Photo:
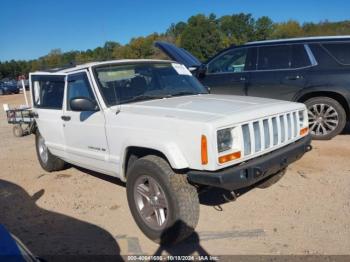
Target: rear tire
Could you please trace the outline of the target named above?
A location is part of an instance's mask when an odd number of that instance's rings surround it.
[[[46,146],[44,138],[41,135],[38,128],[36,132],[36,136],[35,140],[37,157],[41,166],[44,170],[48,172],[59,171],[65,169],[65,162],[59,158],[51,154],[49,150]]]
[[[198,222],[199,216],[199,203],[197,191],[195,187],[189,184],[186,176],[181,174],[176,174],[165,160],[157,156],[151,155],[139,159],[134,163],[127,173],[127,181],[126,185],[127,191],[127,198],[131,212],[138,226],[145,235],[156,243],[165,244],[180,242],[190,236],[193,232]]]
[[[308,110],[309,120],[309,126],[311,135],[313,139],[318,140],[328,140],[341,133],[346,125],[346,113],[344,109],[340,103],[334,99],[327,97],[316,97],[305,101]]]
[[[24,135],[24,131],[21,125],[22,124],[15,124],[13,127],[13,133],[15,137],[22,137]]]
[[[283,169],[276,174],[269,177],[257,186],[258,188],[263,189],[270,187],[278,182],[286,173],[286,169]]]

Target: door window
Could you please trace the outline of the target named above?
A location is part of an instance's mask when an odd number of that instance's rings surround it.
[[[208,73],[234,73],[246,71],[245,70],[247,54],[247,48],[242,48],[240,49],[236,49],[230,50],[224,53],[218,57],[208,64]]]
[[[68,76],[68,80],[67,101],[67,110],[71,110],[70,107],[70,101],[75,98],[87,98],[91,100],[96,102],[93,92],[88,79],[86,73],[77,73],[79,74],[70,75]]]
[[[278,45],[276,46],[272,46],[260,47],[258,53],[258,70],[268,70],[287,69],[291,68],[290,49],[290,45]]]
[[[292,46],[292,54],[291,67],[294,68],[299,68],[306,67],[311,65],[311,62],[303,44],[297,44]]]

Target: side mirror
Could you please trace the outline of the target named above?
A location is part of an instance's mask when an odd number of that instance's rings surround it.
[[[98,111],[98,107],[95,101],[85,97],[77,97],[70,100],[70,107],[72,111]]]
[[[201,78],[205,77],[207,70],[207,66],[204,64],[202,64],[197,70],[197,75],[200,79]]]

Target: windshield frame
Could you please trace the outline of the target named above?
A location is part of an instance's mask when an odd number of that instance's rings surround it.
[[[156,98],[144,100],[132,102],[119,102],[115,104],[109,104],[102,89],[102,88],[98,75],[97,69],[100,68],[105,68],[109,66],[126,66],[131,65],[129,66],[140,64],[140,65],[145,64],[151,64],[149,65],[156,64],[167,64],[170,66],[172,63],[181,64],[175,61],[155,60],[148,60],[150,61],[140,60],[141,61],[134,60],[136,61],[115,62],[99,64],[91,67],[93,76],[95,80],[96,85],[97,83],[98,90],[103,100],[106,107],[109,108],[115,106],[119,106],[125,104],[135,103],[153,100],[155,99],[159,99],[177,97],[176,95],[172,96],[161,96],[158,98]],[[209,92],[205,87],[196,77],[192,75],[191,77],[193,77],[203,88],[203,92],[199,92],[196,94],[189,94],[188,96],[190,95],[209,94]]]

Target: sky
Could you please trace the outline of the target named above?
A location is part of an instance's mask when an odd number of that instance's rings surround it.
[[[59,48],[63,51],[92,49],[98,46],[102,46],[106,41],[114,41],[125,44],[133,37],[145,36],[154,32],[163,33],[173,22],[186,21],[191,16],[199,13],[208,14],[213,13],[219,16],[242,12],[251,14],[256,18],[263,16],[268,16],[275,22],[279,22],[294,19],[300,22],[317,22],[325,20],[334,21],[350,20],[350,0],[291,0],[287,1],[277,0],[140,0],[0,0],[0,61],[13,59],[17,60],[21,59],[25,60],[34,59],[47,54],[53,49]]]

